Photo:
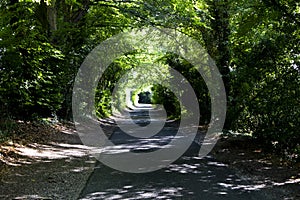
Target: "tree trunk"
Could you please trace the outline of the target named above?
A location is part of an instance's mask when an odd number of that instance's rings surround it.
[[[209,5],[209,12],[212,18],[209,23],[210,23],[211,30],[206,31],[202,32],[203,38],[205,42],[207,50],[210,55],[215,61],[218,68],[222,76],[224,84],[227,97],[227,103],[230,90],[230,71],[229,66],[230,62],[229,39],[230,32],[229,23],[229,15],[228,11],[230,6],[228,0],[207,0],[207,4]],[[229,123],[225,123],[225,128],[228,128]]]
[[[56,4],[56,0],[52,0],[50,5],[47,6],[47,17],[50,28],[50,31],[56,31],[57,29],[57,13]]]

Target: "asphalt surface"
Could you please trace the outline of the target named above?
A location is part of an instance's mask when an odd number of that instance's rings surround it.
[[[174,162],[163,168],[152,172],[144,173],[130,173],[119,171],[105,165],[100,162],[97,163],[84,188],[81,192],[79,199],[91,200],[96,199],[157,199],[204,199],[215,200],[228,199],[232,200],[249,199],[274,199],[274,196],[260,190],[262,186],[254,183],[250,180],[241,178],[224,164],[218,162],[213,158],[209,156],[202,158],[197,157],[197,151],[199,151],[201,140],[205,134],[198,132],[196,139],[197,142],[193,142],[188,150]],[[174,148],[168,147],[168,143],[174,138],[178,129],[177,125],[171,122],[167,122],[161,131],[152,137],[138,138],[127,134],[118,127],[114,132],[109,139],[117,146],[121,156],[125,149],[128,152],[143,153],[156,151],[162,148]],[[142,127],[146,127],[152,123],[159,123],[159,116],[155,119],[155,114],[149,117],[149,107],[146,106],[129,111],[129,114],[122,118],[122,123],[129,123],[133,122]],[[146,162],[142,158],[139,162]]]

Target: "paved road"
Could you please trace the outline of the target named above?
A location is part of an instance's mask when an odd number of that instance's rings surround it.
[[[81,193],[80,199],[85,199],[89,200],[96,199],[125,199],[129,200],[142,199],[206,199],[210,200],[225,199],[235,200],[246,199],[274,199],[260,190],[260,185],[251,184],[251,180],[241,179],[231,170],[225,165],[217,162],[211,157],[199,158],[193,155],[200,149],[198,143],[193,143],[186,153],[176,161],[169,166],[154,172],[138,174],[121,172],[108,167],[98,162],[85,187]],[[119,145],[132,151],[143,153],[144,152],[154,151],[167,144],[177,131],[175,123],[166,123],[163,129],[157,134],[149,139],[138,139],[125,133],[119,128],[115,130],[110,139],[114,144]],[[123,123],[129,122],[131,119],[142,127],[160,121],[149,117],[149,107],[142,107],[130,111],[130,118],[123,118]],[[199,132],[197,141],[203,135]]]

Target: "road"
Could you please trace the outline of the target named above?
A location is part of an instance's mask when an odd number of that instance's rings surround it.
[[[236,172],[228,168],[225,164],[217,162],[213,157],[209,156],[202,158],[195,156],[200,147],[197,143],[193,143],[183,156],[182,156],[168,166],[156,171],[145,173],[129,173],[123,172],[113,169],[98,162],[94,170],[81,193],[80,199],[90,200],[95,199],[125,199],[129,200],[142,199],[200,199],[219,200],[228,199],[232,200],[249,199],[275,199],[267,193],[261,191],[261,185],[254,184],[249,180],[239,177]],[[159,149],[160,147],[167,148],[167,144],[176,132],[178,127],[171,122],[167,122],[162,130],[157,134],[149,138],[144,138],[140,139],[127,134],[118,127],[109,138],[115,145],[122,145],[122,148],[138,153],[151,152]],[[149,117],[150,106],[145,106],[141,108],[136,108],[130,111],[128,116],[122,118],[122,123],[133,121],[141,127],[145,127],[150,124],[155,122],[159,123],[159,116],[156,120],[155,114]],[[204,134],[199,132],[198,137]],[[152,138],[160,138],[155,140]]]

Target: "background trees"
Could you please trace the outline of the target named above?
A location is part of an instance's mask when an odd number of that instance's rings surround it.
[[[239,132],[250,133],[273,148],[299,154],[299,121],[300,105],[299,96],[300,28],[300,4],[295,0],[243,0],[238,2],[229,0],[124,0],[86,0],[82,1],[72,0],[42,0],[38,1],[28,0],[2,0],[0,4],[0,100],[1,118],[7,118],[31,120],[43,117],[56,116],[62,119],[71,119],[71,97],[74,78],[78,69],[86,56],[97,44],[113,35],[136,27],[149,26],[157,26],[175,29],[193,37],[201,43],[216,62],[225,84],[228,100],[228,113],[225,129]],[[140,52],[133,53],[114,62],[100,81],[96,95],[98,115],[104,117],[110,114],[110,96],[115,84],[125,71],[131,69],[140,62]],[[194,88],[198,98],[202,117],[201,123],[209,123],[210,115],[210,98],[205,83],[188,62],[176,55],[167,54],[158,56],[155,61],[168,65],[182,73],[189,81]],[[178,115],[178,104],[172,94],[163,87],[155,86],[153,98],[158,102],[171,106],[172,116]]]
[[[299,86],[300,80],[299,71],[299,37],[299,4],[292,1],[243,1],[244,7],[236,5],[231,18],[232,33],[230,37],[230,48],[232,53],[231,68],[232,66],[231,78],[232,84],[230,113],[229,118],[232,122],[230,127],[243,132],[252,132],[254,136],[265,142],[269,145],[277,148],[281,150],[288,148],[296,149],[300,141],[298,129],[299,125]]]

